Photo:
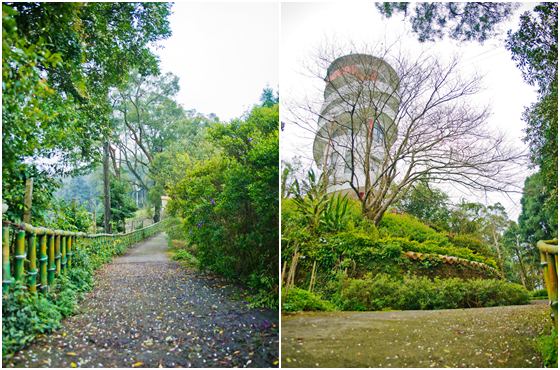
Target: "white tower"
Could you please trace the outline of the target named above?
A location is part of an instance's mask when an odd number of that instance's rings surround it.
[[[370,181],[378,176],[379,165],[396,139],[397,127],[394,123],[400,102],[398,94],[399,79],[393,68],[382,59],[364,54],[350,54],[337,59],[329,66],[325,80],[324,101],[318,123],[318,129],[315,137],[313,151],[314,159],[319,169],[329,172],[329,192],[349,190],[351,180],[356,187],[363,189],[369,172]]]

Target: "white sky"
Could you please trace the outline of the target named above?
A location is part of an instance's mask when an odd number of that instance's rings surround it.
[[[173,5],[170,20],[172,36],[160,44],[164,47],[155,52],[161,57],[161,72],[172,72],[180,78],[180,91],[176,100],[186,109],[195,109],[203,114],[215,113],[223,122],[238,117],[258,102],[263,89],[268,85],[276,91],[278,87],[279,41],[279,4],[272,2],[263,3],[213,2],[180,2]]]
[[[416,36],[409,31],[410,27],[408,22],[403,22],[403,16],[398,14],[387,20],[379,14],[373,2],[329,3],[282,3],[281,8],[280,80],[281,116],[282,121],[288,120],[288,113],[283,102],[299,101],[307,96],[315,101],[324,88],[324,82],[316,78],[309,77],[303,65],[312,61],[312,54],[320,45],[333,40],[341,43],[368,44],[373,46],[380,42],[390,43],[400,38],[401,44],[413,51],[427,50],[442,58],[447,58],[457,53],[462,59],[462,68],[467,76],[474,71],[485,75],[484,84],[486,89],[479,97],[482,104],[490,104],[493,114],[489,122],[494,128],[506,133],[515,146],[526,146],[521,140],[525,123],[520,119],[524,107],[535,101],[537,96],[535,89],[524,82],[521,75],[504,46],[504,40],[508,29],[517,30],[520,11],[533,9],[535,3],[526,4],[507,22],[500,26],[501,34],[495,39],[487,41],[482,45],[476,42],[462,43],[448,40],[422,44],[416,41]],[[312,157],[312,136],[304,130],[294,125],[287,124],[284,132],[281,133],[281,158],[288,161],[295,155],[301,155],[303,160]],[[457,202],[462,197],[469,200],[490,204],[500,201],[506,208],[511,219],[516,220],[521,210],[519,202],[521,194],[510,194],[513,201],[507,197],[499,194],[463,194],[449,189],[452,201]]]

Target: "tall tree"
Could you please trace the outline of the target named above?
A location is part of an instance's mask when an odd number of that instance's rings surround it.
[[[442,230],[449,230],[449,224],[450,212],[448,208],[449,198],[446,193],[438,189],[429,186],[429,181],[425,180],[421,180],[411,188],[409,192],[396,204],[397,208],[402,211],[410,214],[433,227]]]
[[[181,106],[172,99],[179,92],[178,78],[170,73],[159,76],[144,76],[138,73],[133,73],[127,85],[115,92],[112,96],[112,101],[114,109],[114,119],[118,128],[117,133],[119,137],[114,139],[118,147],[123,162],[132,175],[136,184],[145,190],[149,191],[159,170],[151,165],[157,153],[160,153],[177,138],[177,131],[179,126],[185,123],[185,114]],[[151,200],[155,207],[154,222],[159,221],[161,205],[161,187],[155,187],[150,194]],[[114,151],[113,156],[118,152]]]
[[[89,166],[101,157],[101,138],[108,133],[110,109],[108,94],[110,88],[121,84],[131,68],[141,68],[145,73],[157,71],[157,59],[150,49],[151,44],[171,35],[167,18],[170,12],[170,3],[69,3],[9,2],[2,5],[3,44],[2,48],[3,104],[2,114],[3,124],[3,196],[11,210],[17,210],[21,200],[20,189],[28,176],[41,177],[36,183],[48,184],[53,174],[67,174]],[[8,216],[18,218],[17,212]]]
[[[543,2],[536,6],[532,12],[527,11],[521,15],[519,29],[514,32],[510,30],[506,40],[506,45],[526,81],[530,84],[538,87],[539,96],[538,101],[526,108],[522,116],[527,124],[525,140],[530,146],[532,163],[542,170],[542,180],[546,187],[546,199],[541,210],[549,215],[549,219],[556,217],[549,225],[557,223],[558,193],[557,185],[558,171],[558,97],[557,93],[558,81],[558,2]],[[476,2],[454,3],[417,3],[411,12],[411,3],[377,3],[376,6],[383,15],[390,17],[396,12],[404,13],[411,23],[413,31],[417,34],[420,41],[433,41],[441,38],[445,35],[461,41],[475,40],[482,42],[495,35],[494,29],[496,25],[508,19],[519,4],[511,3],[480,3]]]
[[[508,32],[508,37],[506,45],[523,74],[524,79],[530,84],[538,87],[538,101],[526,108],[523,117],[527,124],[525,140],[529,145],[533,164],[539,167],[539,179],[544,186],[543,190],[545,199],[540,212],[547,214],[547,226],[552,233],[548,236],[557,235],[557,224],[558,190],[557,185],[558,171],[558,61],[558,2],[541,3],[531,12],[526,12],[521,16],[520,29],[515,32]],[[522,215],[522,220],[531,219],[535,215]],[[534,195],[527,194],[527,198],[534,198]]]
[[[547,206],[548,198],[548,191],[543,179],[543,174],[539,172],[532,175],[526,179],[521,200],[522,209],[518,221],[521,235],[523,236],[523,240],[535,245],[538,240],[545,240],[557,236],[557,213],[544,212]]]

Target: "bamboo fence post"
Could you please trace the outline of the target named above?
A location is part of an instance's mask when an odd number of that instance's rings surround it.
[[[40,238],[39,259],[39,276],[40,288],[42,293],[46,293],[48,288],[47,271],[48,267],[47,265],[48,261],[47,248],[47,234],[42,234]]]
[[[546,256],[546,252],[540,251],[540,255],[541,265],[543,272],[543,277],[545,285],[545,289],[546,288],[549,295],[550,297],[550,291],[549,286],[550,288],[548,269],[548,264]]]
[[[66,263],[67,265],[67,237],[66,235],[62,235],[61,238],[61,268],[62,272],[65,272],[67,268]]]
[[[61,238],[60,234],[56,234],[58,235],[55,235],[55,258],[56,272],[56,276],[60,275],[61,271]]]
[[[37,256],[36,235],[37,234],[33,233],[27,236],[27,243],[28,251],[27,253],[29,262],[27,276],[28,274],[28,282],[29,292],[36,295],[37,289]]]
[[[67,268],[71,268],[72,261],[73,251],[72,252],[74,242],[75,240],[75,236],[69,236],[67,242],[67,253],[66,251],[67,259]]]
[[[17,233],[14,259],[15,259],[14,273],[16,281],[23,282],[24,276],[24,263],[26,258],[25,245],[25,231],[20,229]]]
[[[554,256],[550,253],[546,253],[547,268],[548,280],[548,285],[547,287],[549,295],[550,304],[553,311],[553,319],[557,327],[558,303],[558,293],[557,272],[557,268],[556,263]]]
[[[13,281],[11,274],[10,261],[10,228],[7,226],[3,226],[2,229],[2,282],[3,292],[6,292],[8,290],[9,286]]]
[[[48,276],[48,285],[50,286],[54,284],[55,275],[56,269],[55,244],[55,237],[53,234],[49,234],[51,235],[48,235]]]

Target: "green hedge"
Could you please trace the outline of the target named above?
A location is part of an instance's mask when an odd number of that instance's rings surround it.
[[[480,240],[476,236],[470,235],[459,234],[457,235],[449,235],[449,239],[452,244],[458,247],[467,248],[477,254],[488,257],[492,258],[496,258],[496,253],[486,244]]]
[[[332,298],[334,303],[343,310],[380,310],[384,309],[417,310],[459,308],[486,307],[504,305],[526,304],[529,300],[529,294],[522,286],[500,280],[482,279],[463,280],[458,278],[436,279],[432,280],[425,277],[408,276],[401,280],[381,273],[373,278],[371,274],[363,279],[343,279],[340,284],[340,289]]]
[[[496,268],[495,257],[494,251],[486,244],[477,238],[471,235],[447,235],[437,231],[410,215],[406,214],[395,214],[387,213],[383,217],[379,225],[379,231],[381,236],[385,238],[400,238],[414,242],[403,247],[404,251],[411,251],[446,255],[459,257],[472,261],[482,262]]]
[[[391,237],[404,238],[420,242],[431,241],[435,244],[443,246],[449,244],[449,241],[446,235],[438,232],[420,221],[411,215],[386,213],[381,220],[378,226],[381,237]]]
[[[537,289],[533,291],[530,292],[530,294],[531,298],[536,299],[548,299],[548,293],[546,289],[542,288],[543,289]]]
[[[318,296],[306,290],[295,287],[294,288],[282,290],[282,310],[285,312],[310,311],[331,311],[335,309],[335,306],[331,303],[322,299]]]

